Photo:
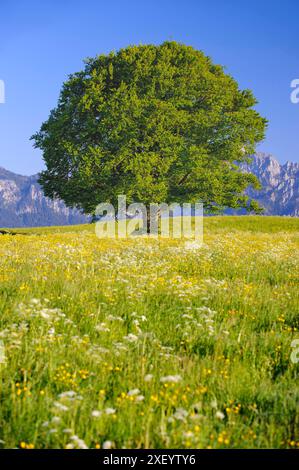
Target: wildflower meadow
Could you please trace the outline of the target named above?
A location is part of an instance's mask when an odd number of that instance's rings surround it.
[[[1,382],[0,447],[11,448],[292,448],[299,447],[298,388],[298,362],[292,345],[299,336],[299,277],[299,219],[255,216],[251,217],[212,217],[204,219],[204,245],[199,247],[182,239],[153,239],[147,236],[118,240],[96,238],[94,225],[15,230],[16,234],[0,235],[0,378]]]

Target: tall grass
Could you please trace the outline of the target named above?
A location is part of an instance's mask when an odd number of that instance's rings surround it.
[[[95,237],[93,225],[73,227],[17,230],[21,234],[0,236],[0,336],[5,354],[5,363],[0,364],[1,394],[0,421],[0,446],[30,448],[100,447],[203,448],[273,448],[298,447],[298,364],[291,361],[292,340],[299,338],[298,237],[299,219],[267,217],[213,217],[205,219],[204,245],[200,250],[186,245],[184,240],[156,240],[145,238],[122,240],[100,240]]]

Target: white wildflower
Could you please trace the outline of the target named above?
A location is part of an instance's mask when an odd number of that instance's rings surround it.
[[[188,439],[188,438],[192,438],[194,435],[195,434],[191,431],[187,431],[183,433],[183,436]]]
[[[144,376],[144,380],[145,382],[149,382],[153,379],[153,375],[152,374],[148,374]]]
[[[134,342],[138,341],[138,336],[135,335],[131,333],[126,336],[124,336],[124,339],[130,342]]]
[[[71,440],[75,442],[76,446],[80,449],[88,449],[88,447],[84,441],[85,440],[83,440],[76,435],[74,435],[70,437]]]
[[[181,381],[182,380],[181,376],[177,375],[170,375],[162,377],[161,376],[160,380],[162,383],[166,383],[168,382],[173,383],[177,383]]]
[[[45,319],[47,320],[51,318],[51,317],[47,312],[42,310],[40,313],[40,316]]]
[[[174,414],[173,417],[178,420],[183,421],[187,418],[188,414],[188,413],[185,409],[181,408],[178,408]]]
[[[140,392],[141,391],[137,388],[131,390],[126,394],[129,396],[135,396],[139,394]]]
[[[136,402],[141,402],[146,398],[142,395],[137,395],[135,399]]]
[[[110,321],[118,321],[123,322],[124,320],[124,319],[118,316],[110,315],[108,315],[107,319]]]
[[[223,420],[225,417],[224,413],[220,412],[222,411],[217,411],[215,415],[217,419]]]
[[[74,398],[76,396],[76,392],[72,390],[68,391],[67,391],[60,394],[58,396],[60,399],[65,398]]]
[[[101,323],[97,325],[96,325],[95,329],[97,330],[95,331],[102,332],[110,332],[110,328],[107,327],[105,323]]]
[[[57,424],[61,422],[61,418],[57,416],[54,416],[51,421],[52,423]]]
[[[69,407],[68,409],[68,406],[64,405],[59,402],[54,402],[54,406],[61,411],[68,411]]]
[[[114,445],[115,444],[111,441],[108,440],[104,442],[102,446],[103,449],[112,449]]]

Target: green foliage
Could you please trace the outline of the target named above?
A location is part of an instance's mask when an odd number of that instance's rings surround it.
[[[249,210],[256,209],[242,193],[250,183],[258,188],[258,180],[253,175],[241,173],[237,165],[254,152],[256,143],[263,140],[266,122],[253,108],[256,102],[251,90],[240,90],[236,81],[200,51],[175,42],[166,42],[159,46],[149,45],[128,47],[117,52],[87,60],[84,71],[71,75],[63,87],[58,104],[38,133],[34,135],[35,145],[42,150],[47,169],[41,174],[40,181],[47,196],[51,197],[58,196],[71,206],[79,206],[89,213],[94,213],[95,206],[101,202],[116,202],[117,194],[126,194],[128,202],[193,202],[201,200],[207,210],[216,211],[224,207],[245,207]]]

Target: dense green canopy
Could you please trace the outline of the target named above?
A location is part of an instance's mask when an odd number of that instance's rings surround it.
[[[46,169],[41,173],[40,180],[46,195],[52,197],[57,196],[64,200],[67,205],[81,207],[86,213],[93,213],[97,204],[104,202],[116,203],[117,194],[126,194],[128,202],[183,202],[203,201],[207,211],[225,207],[246,207],[250,210],[256,207],[254,203],[249,203],[243,192],[249,184],[257,185],[256,177],[241,172],[237,165],[254,152],[256,143],[263,139],[267,121],[252,108],[257,103],[250,90],[240,90],[236,81],[200,51],[175,42],[166,42],[159,46],[149,45],[134,46],[87,60],[84,70],[70,76],[63,86],[57,107],[51,111],[50,117],[33,137],[36,147],[42,148]]]

